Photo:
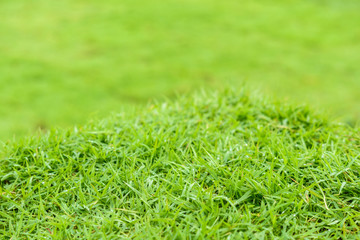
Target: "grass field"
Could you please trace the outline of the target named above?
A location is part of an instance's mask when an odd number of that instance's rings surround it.
[[[0,0],[0,142],[8,142],[0,147],[0,239],[360,239],[360,129],[358,124],[360,117],[360,1],[312,0],[225,0],[120,0]],[[316,113],[301,103],[306,103],[320,110]],[[244,90],[244,85],[259,92]],[[47,133],[34,134],[38,129]],[[16,136],[16,141],[6,141]]]
[[[46,129],[52,126],[70,126],[83,123],[94,116],[105,116],[112,112],[118,112],[124,107],[146,102],[150,98],[157,98],[163,95],[172,97],[175,92],[184,93],[200,88],[218,88],[225,84],[236,87],[245,84],[261,89],[264,93],[293,101],[310,103],[328,111],[346,121],[355,122],[360,118],[360,31],[358,25],[360,21],[360,0],[337,1],[333,0],[286,0],[273,1],[229,0],[225,1],[205,0],[149,0],[145,1],[135,0],[110,1],[90,0],[0,0],[0,139],[5,140],[15,135],[22,136],[39,128]]]
[[[241,91],[228,91],[219,94],[209,93],[151,105],[145,109],[122,114],[69,131],[53,131],[47,135],[17,142],[8,146],[4,157],[0,159],[0,236],[4,239],[214,239],[358,239],[360,235],[360,139],[359,130],[330,122],[324,117],[315,114],[307,108],[276,103]]]

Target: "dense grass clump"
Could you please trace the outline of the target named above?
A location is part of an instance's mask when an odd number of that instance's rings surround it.
[[[150,106],[147,110],[118,116],[69,131],[54,130],[47,135],[9,145],[0,161],[0,235],[7,239],[50,239],[119,239],[266,239],[279,237],[283,239],[328,238],[338,239],[359,236],[360,214],[360,158],[360,139],[358,130],[329,122],[321,116],[317,116],[305,107],[296,107],[267,101],[243,92],[239,93],[229,91],[218,94],[206,94]]]

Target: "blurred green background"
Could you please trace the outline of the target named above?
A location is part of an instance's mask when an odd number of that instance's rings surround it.
[[[101,117],[133,105],[146,103],[149,99],[164,96],[172,97],[176,93],[189,92],[199,88],[218,88],[224,85],[238,87],[244,83],[260,90],[264,93],[300,103],[308,103],[325,110],[344,121],[355,123],[360,117],[360,0],[257,0],[106,0],[0,0],[0,140],[31,134],[38,129],[47,129],[54,126],[70,126],[83,123],[95,116]]]

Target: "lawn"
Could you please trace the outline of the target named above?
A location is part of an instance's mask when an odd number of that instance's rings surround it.
[[[218,93],[206,93],[170,101],[161,101],[140,110],[124,113],[68,131],[53,130],[49,134],[9,144],[0,161],[0,236],[4,239],[215,239],[358,239],[360,235],[360,130],[329,121],[325,116],[316,114],[307,108],[274,102],[244,91],[227,91]]]
[[[360,238],[360,130],[357,124],[360,118],[360,1],[310,0],[225,0],[120,0],[0,0],[0,141],[8,142],[0,150],[0,239],[281,239],[335,239]]]
[[[337,1],[333,0],[286,0],[273,1],[229,0],[225,1],[207,0],[146,0],[101,1],[97,0],[0,0],[0,139],[5,140],[13,137],[32,133],[37,129],[47,129],[54,126],[70,126],[83,123],[94,117],[108,116],[110,112],[120,112],[135,105],[142,105],[152,98],[173,97],[175,93],[185,93],[201,88],[220,88],[224,85],[236,87],[246,84],[284,101],[307,102],[327,111],[344,121],[355,123],[360,117],[360,31],[358,25],[360,21],[360,2],[356,0]]]

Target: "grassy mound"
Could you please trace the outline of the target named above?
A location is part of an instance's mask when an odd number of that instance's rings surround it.
[[[120,238],[151,239],[182,239],[287,238],[341,238],[358,236],[360,221],[360,159],[360,142],[358,130],[332,123],[303,107],[295,107],[267,101],[244,93],[224,92],[219,94],[208,94],[155,105],[144,111],[118,116],[71,131],[53,131],[45,136],[13,144],[8,147],[0,161],[0,233],[4,238],[29,239],[76,239],[116,239]]]

